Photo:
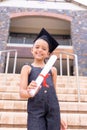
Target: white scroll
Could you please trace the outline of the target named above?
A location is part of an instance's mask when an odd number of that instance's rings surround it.
[[[35,94],[39,91],[38,90],[41,86],[42,81],[43,83],[44,78],[51,69],[57,59],[57,56],[56,55],[52,55],[49,59],[45,66],[44,67],[39,75],[36,79],[35,82],[36,80],[37,85],[36,89],[32,89],[29,93],[32,97],[36,95]],[[41,76],[42,75],[44,76]]]

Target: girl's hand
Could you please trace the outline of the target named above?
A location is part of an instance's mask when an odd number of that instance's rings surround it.
[[[29,84],[28,89],[30,90],[31,89],[35,89],[37,86],[36,82],[34,80]]]
[[[27,90],[29,94],[29,97],[35,97],[29,93],[33,88],[33,90],[36,89],[37,85],[37,83],[33,80],[29,85]],[[36,94],[38,92],[40,88],[38,88]]]
[[[65,121],[61,120],[61,130],[67,130],[67,123],[66,125]]]

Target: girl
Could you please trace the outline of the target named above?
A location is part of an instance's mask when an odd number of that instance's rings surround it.
[[[30,65],[24,65],[22,68],[21,73],[20,90],[20,96],[24,98],[28,98],[27,110],[28,114],[27,125],[27,130],[60,130],[60,110],[59,105],[56,94],[55,89],[56,85],[57,71],[55,67],[52,67],[51,71],[44,77],[44,82],[43,80],[42,86],[34,97],[32,97],[29,93],[31,89],[35,89],[37,86],[35,80],[45,65],[45,59],[49,57],[49,54],[53,52],[54,50],[58,45],[58,44],[52,36],[44,29],[43,28],[37,37],[34,42],[35,42],[31,51],[33,55],[34,59],[33,63]]]

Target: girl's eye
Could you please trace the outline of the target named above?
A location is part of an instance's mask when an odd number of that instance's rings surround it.
[[[46,50],[46,48],[43,48],[43,50]]]
[[[37,46],[34,48],[38,49],[40,47]]]
[[[37,46],[34,48],[38,49],[41,47]],[[45,48],[40,48],[45,51],[47,49]]]

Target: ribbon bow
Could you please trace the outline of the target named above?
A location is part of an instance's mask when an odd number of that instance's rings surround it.
[[[45,87],[49,87],[49,86],[46,82],[46,80],[49,76],[50,74],[48,72],[48,74],[44,76],[45,75],[41,74],[39,75],[42,76],[44,79],[42,83],[43,86]]]

